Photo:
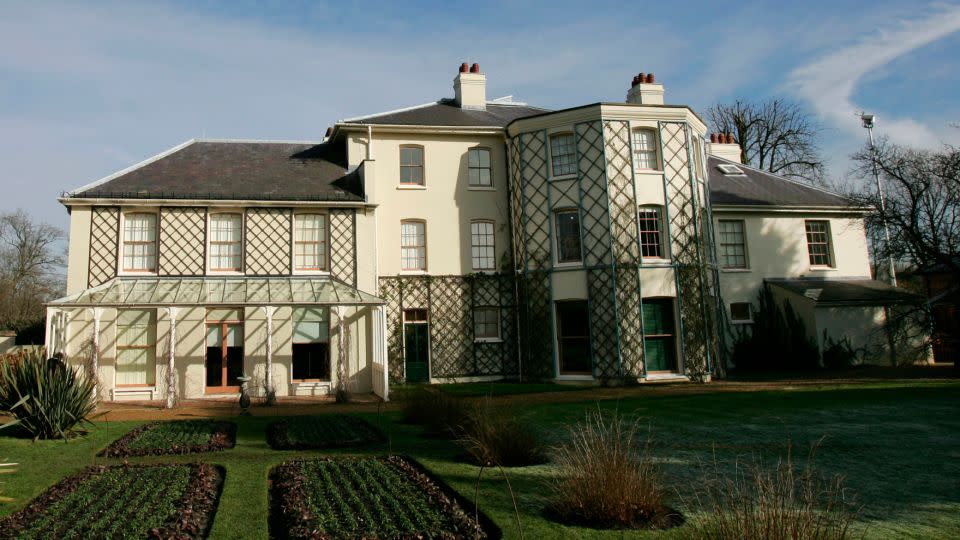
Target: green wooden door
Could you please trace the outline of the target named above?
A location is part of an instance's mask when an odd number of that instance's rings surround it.
[[[406,371],[406,381],[414,383],[429,382],[428,350],[429,344],[429,327],[427,323],[406,323],[404,327],[404,347]]]
[[[660,371],[677,371],[675,331],[673,303],[672,299],[643,299],[643,321],[645,338],[646,362],[646,368],[647,372]]]

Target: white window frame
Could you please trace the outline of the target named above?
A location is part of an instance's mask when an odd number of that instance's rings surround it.
[[[214,211],[208,211],[206,226],[206,261],[205,263],[208,275],[243,275],[245,270],[245,254],[246,212],[242,209],[218,209]],[[212,265],[212,224],[214,217],[220,215],[237,215],[240,219],[240,237],[239,270],[235,269],[214,269]]]
[[[548,134],[547,139],[548,164],[549,168],[549,176],[551,180],[556,179],[564,179],[575,178],[577,175],[578,164],[577,162],[576,137],[573,131],[569,130],[560,130]],[[559,174],[554,172],[554,157],[553,148],[555,139],[562,136],[570,136],[573,141],[572,145],[573,151],[573,171]]]
[[[499,306],[475,306],[472,311],[472,331],[474,335],[474,341],[483,343],[502,342],[501,313]],[[478,336],[476,332],[476,312],[480,310],[491,311],[495,313],[496,332],[494,336]]]
[[[487,272],[491,272],[495,271],[497,266],[496,247],[496,226],[494,220],[482,219],[478,219],[470,221],[470,233],[471,239],[470,243],[471,251],[471,267],[474,271]],[[477,258],[483,259],[487,258],[486,256],[480,257],[476,256],[475,250],[488,248],[492,252],[489,258],[491,262],[490,266],[477,266]],[[489,235],[484,232],[474,232],[474,225],[489,225],[490,229]],[[490,240],[490,244],[477,244],[478,236],[484,237],[489,236]]]
[[[811,269],[818,270],[832,270],[836,268],[836,259],[834,249],[834,243],[832,233],[832,227],[829,219],[806,219],[804,222],[804,236],[806,249],[807,261]],[[825,230],[828,262],[826,265],[820,264],[815,264],[811,261],[809,233],[807,231],[807,226],[811,223],[821,223],[825,224]]]
[[[398,148],[398,189],[426,189],[426,154],[424,145],[418,144],[401,144]],[[402,155],[404,149],[420,149],[421,161],[420,167],[421,171],[421,180],[419,183],[403,182],[402,176],[402,172],[405,167],[416,167],[412,166],[404,165]]]
[[[117,275],[157,275],[159,266],[159,248],[160,216],[158,211],[154,209],[148,209],[131,208],[122,211],[120,215],[119,247],[117,265]],[[153,269],[143,270],[125,268],[124,255],[124,248],[126,244],[126,224],[128,215],[142,215],[152,215],[154,218],[154,240]]]
[[[293,212],[293,222],[291,230],[291,267],[295,275],[325,275],[330,273],[331,264],[330,239],[330,224],[329,213],[317,210],[302,210]],[[322,249],[321,257],[324,259],[324,265],[320,268],[298,268],[296,251],[298,243],[296,239],[297,227],[297,216],[321,216],[323,219],[323,237],[321,241]]]
[[[718,253],[720,266],[723,271],[750,271],[750,261],[748,244],[746,223],[744,219],[718,219],[716,232]],[[744,266],[728,266],[724,259],[724,246],[732,243],[724,241],[723,237],[724,233],[723,228],[723,223],[736,223],[740,223],[743,242],[744,262]]]
[[[660,142],[658,130],[654,127],[642,126],[631,127],[630,138],[631,154],[632,164],[635,170],[639,172],[660,172],[663,170],[662,157],[660,154]],[[637,136],[640,133],[649,133],[652,138],[651,144],[653,149],[639,150]],[[646,154],[652,153],[652,167],[641,167],[638,157],[641,153]]]
[[[731,302],[729,306],[730,320],[731,324],[754,324],[753,314],[754,315],[753,305],[749,302]],[[741,304],[748,306],[749,318],[747,319],[738,319],[734,318],[733,306]]]
[[[428,252],[427,247],[428,243],[427,228],[427,223],[425,219],[414,218],[402,219],[400,225],[400,263],[401,273],[409,273],[422,274],[427,272],[428,268]],[[404,244],[403,226],[406,224],[420,224],[423,229],[423,246],[415,245],[408,246]],[[423,264],[422,268],[406,268],[404,262],[404,249],[423,249]]]
[[[491,148],[484,146],[477,146],[468,149],[467,156],[467,185],[469,190],[488,191],[495,191],[495,186],[493,168],[493,157]],[[478,166],[474,167],[470,165],[470,153],[483,151],[487,153],[488,163],[487,167]],[[487,170],[489,174],[489,184],[472,184],[470,173],[473,169],[480,170]]]

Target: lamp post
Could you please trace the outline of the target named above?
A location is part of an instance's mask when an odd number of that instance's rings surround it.
[[[876,148],[874,143],[873,130],[876,118],[875,115],[862,112],[859,115],[863,126],[868,132],[870,147],[872,155],[873,174],[877,187],[883,224],[886,246],[888,250],[891,242],[889,229],[886,220],[885,196],[880,179],[878,167],[876,161]],[[888,254],[888,281],[891,286],[897,286],[894,262],[892,255]]]

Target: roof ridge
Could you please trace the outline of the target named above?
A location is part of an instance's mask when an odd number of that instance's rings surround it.
[[[337,123],[348,123],[373,118],[379,116],[383,116],[423,108],[442,103],[445,100],[441,99],[432,102],[386,111],[360,116],[338,120]]]
[[[308,140],[287,140],[279,139],[275,140],[267,139],[229,139],[207,138],[201,138],[199,139],[193,139],[194,142],[203,143],[243,143],[266,144],[309,144],[314,145],[323,144],[324,141]]]
[[[709,155],[708,158],[714,158],[718,160],[723,161],[736,166],[745,168],[762,174],[768,176],[791,183],[798,186],[808,188],[841,198],[853,202],[851,199],[843,195],[827,189],[798,181],[770,172],[714,155]]]
[[[193,138],[186,141],[128,167],[101,178],[95,181],[66,192],[66,196],[74,196],[79,193],[89,190],[105,183],[171,155],[197,142],[197,139]]]

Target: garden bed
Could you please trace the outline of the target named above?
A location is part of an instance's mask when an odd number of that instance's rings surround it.
[[[183,539],[206,538],[213,520],[224,476],[223,470],[205,463],[139,466],[127,465],[91,467],[54,485],[18,512],[0,521],[0,539],[68,538],[172,538]]]
[[[272,423],[267,427],[267,440],[272,448],[282,450],[295,449],[339,448],[382,442],[386,439],[381,432],[363,419],[346,415],[320,415],[295,417]]]
[[[106,457],[122,457],[179,454],[218,451],[233,447],[235,443],[236,425],[230,422],[203,420],[186,420],[184,421],[164,421],[150,422],[132,430],[112,443],[98,455]]]
[[[478,522],[474,517],[473,506],[444,485],[428,476],[424,470],[406,458],[391,456],[362,458],[333,458],[287,462],[273,469],[271,473],[271,536],[279,539],[320,538],[500,538],[500,530],[481,513]]]

